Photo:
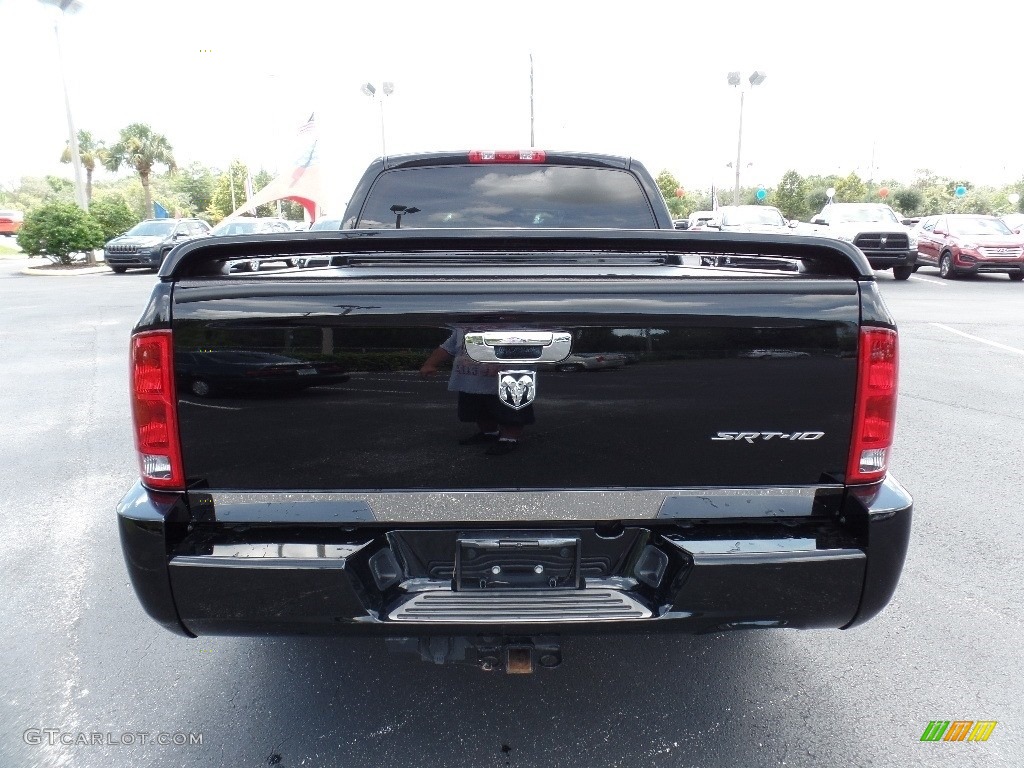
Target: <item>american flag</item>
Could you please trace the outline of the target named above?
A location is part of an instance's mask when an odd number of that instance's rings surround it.
[[[300,127],[298,132],[300,136],[309,133],[314,129],[315,125],[315,113],[312,113],[307,121]]]

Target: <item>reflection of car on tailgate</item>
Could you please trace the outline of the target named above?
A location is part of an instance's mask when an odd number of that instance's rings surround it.
[[[624,367],[628,361],[625,354],[604,352],[606,353],[580,353],[569,355],[557,366],[557,370],[565,372],[591,370],[604,370]]]
[[[248,350],[223,350],[203,351],[181,351],[175,357],[175,370],[178,388],[199,396],[208,396],[221,392],[258,393],[278,393],[299,391],[308,387],[347,381],[348,377],[340,364],[324,362],[310,363],[282,355]]]

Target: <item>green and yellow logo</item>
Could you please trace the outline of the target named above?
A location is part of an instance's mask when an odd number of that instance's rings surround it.
[[[921,736],[920,741],[931,742],[944,741],[949,742],[958,741],[982,742],[988,740],[997,724],[997,721],[965,721],[930,721]]]

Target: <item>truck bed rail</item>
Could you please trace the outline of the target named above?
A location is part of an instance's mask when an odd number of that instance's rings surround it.
[[[405,229],[390,230],[352,230],[284,233],[275,235],[205,238],[181,244],[172,251],[159,272],[161,280],[170,282],[186,277],[223,274],[224,263],[235,260],[270,258],[292,259],[311,256],[338,256],[336,265],[365,264],[464,264],[529,263],[588,264],[621,263],[682,265],[684,256],[723,255],[799,261],[801,272],[821,276],[849,277],[859,280],[874,280],[873,272],[865,256],[855,246],[827,238],[656,230]]]

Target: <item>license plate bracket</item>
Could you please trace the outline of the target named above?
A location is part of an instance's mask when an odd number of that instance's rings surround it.
[[[582,589],[580,537],[571,535],[543,535],[502,533],[491,535],[468,535],[457,538],[453,586],[456,591],[467,591],[487,589]]]

